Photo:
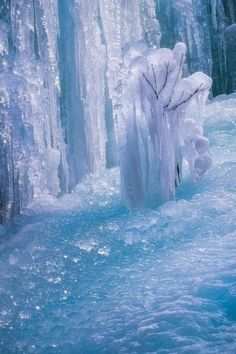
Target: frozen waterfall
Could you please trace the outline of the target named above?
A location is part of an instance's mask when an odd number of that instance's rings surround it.
[[[175,195],[175,190],[182,178],[183,157],[188,163],[194,179],[198,180],[211,165],[211,159],[208,147],[208,140],[202,136],[202,111],[210,90],[212,82],[208,76],[200,72],[195,73],[187,78],[182,78],[182,71],[185,60],[186,46],[182,43],[178,43],[172,51],[168,49],[149,49],[142,41],[129,46],[124,55],[124,61],[125,65],[122,115],[120,141],[121,177],[122,193],[131,206],[142,206],[150,204],[155,204],[172,199]]]
[[[12,216],[16,215],[32,198],[39,198],[46,194],[57,196],[69,192],[88,174],[95,173],[119,164],[118,134],[120,123],[123,119],[122,113],[122,60],[127,43],[144,40],[148,46],[155,48],[166,47],[173,49],[176,42],[181,41],[187,45],[187,59],[183,71],[185,76],[197,71],[202,71],[213,78],[213,94],[233,92],[236,88],[235,79],[235,47],[234,40],[235,32],[236,6],[234,0],[208,0],[204,2],[197,0],[188,1],[156,0],[87,0],[1,0],[0,5],[0,171],[0,223],[4,222]],[[173,195],[173,182],[176,176],[171,179],[170,195]]]

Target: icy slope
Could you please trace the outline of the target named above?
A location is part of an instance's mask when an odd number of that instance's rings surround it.
[[[182,185],[177,201],[167,203],[157,210],[147,210],[129,213],[120,203],[118,190],[119,186],[117,171],[112,171],[102,179],[87,179],[74,195],[65,197],[60,201],[34,206],[36,215],[30,212],[9,228],[9,234],[2,238],[0,269],[0,297],[1,301],[0,322],[0,352],[5,354],[22,353],[64,353],[169,353],[236,353],[236,250],[235,246],[236,230],[236,98],[211,103],[207,109],[205,132],[210,140],[214,163],[212,169],[194,189],[189,181]],[[21,228],[16,235],[10,235],[20,224]]]

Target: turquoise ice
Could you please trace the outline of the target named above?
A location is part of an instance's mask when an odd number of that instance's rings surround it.
[[[80,353],[189,353],[236,353],[236,240],[236,139],[236,99],[233,95],[227,98],[223,97],[207,106],[204,129],[211,146],[213,166],[195,187],[187,179],[178,191],[177,200],[165,204],[156,210],[129,211],[120,203],[118,170],[114,169],[99,177],[88,177],[72,196],[66,196],[56,202],[50,198],[33,204],[24,217],[17,219],[11,226],[1,245],[0,276],[0,352],[4,354],[23,353],[61,353],[65,354]]]

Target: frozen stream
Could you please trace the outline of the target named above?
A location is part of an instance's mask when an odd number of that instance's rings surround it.
[[[119,200],[117,170],[110,171],[104,178],[89,179],[72,195],[55,202],[49,200],[34,204],[33,211],[27,210],[26,214],[9,226],[7,235],[2,236],[0,266],[0,352],[4,354],[23,353],[54,354],[179,353],[223,353],[232,354],[236,352],[236,98],[232,95],[230,99],[216,102],[208,106],[205,133],[210,140],[214,166],[195,188],[187,180],[180,188],[177,202],[168,202],[157,210],[146,210],[129,213]]]

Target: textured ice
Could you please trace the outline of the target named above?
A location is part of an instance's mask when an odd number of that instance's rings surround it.
[[[153,204],[159,204],[174,197],[176,188],[182,180],[182,166],[184,161],[188,162],[192,176],[196,182],[211,167],[208,139],[202,136],[202,116],[206,100],[208,96],[212,81],[208,76],[200,72],[196,72],[187,78],[182,78],[182,73],[186,52],[186,46],[182,43],[177,43],[173,50],[148,48],[140,41],[124,49],[123,87],[121,118],[119,124],[120,159],[121,173],[121,187],[123,196],[130,206],[138,207]]]
[[[77,189],[73,195],[54,201],[49,198],[46,206],[45,200],[34,204],[25,214],[7,226],[7,233],[1,240],[0,277],[0,352],[5,354],[22,353],[52,354],[93,353],[203,353],[222,353],[233,354],[236,350],[236,261],[235,257],[236,183],[235,179],[236,171],[236,97],[223,97],[207,106],[204,131],[210,142],[213,161],[213,166],[195,187],[190,180],[183,183],[178,191],[177,200],[166,203],[156,210],[128,211],[119,201],[119,173],[115,168],[98,177],[88,177]]]
[[[0,223],[4,222],[15,215],[35,197],[49,194],[56,195],[73,191],[77,183],[90,173],[97,173],[106,168],[118,165],[117,131],[120,119],[121,91],[121,74],[122,54],[128,43],[139,40],[140,47],[144,41],[152,48],[164,47],[173,48],[178,41],[185,42],[187,49],[187,61],[183,69],[184,73],[192,73],[199,70],[213,77],[213,94],[234,92],[236,88],[236,53],[234,37],[234,28],[236,20],[236,2],[232,0],[194,0],[190,1],[162,0],[95,0],[91,1],[79,0],[58,1],[54,0],[0,0],[0,162],[1,166],[0,181]]]
[[[26,204],[28,200],[43,193],[50,193],[56,196],[60,190],[60,178],[67,181],[68,177],[68,170],[65,155],[65,146],[60,121],[58,99],[60,89],[57,54],[57,40],[59,31],[58,20],[57,2],[53,1],[3,0],[0,4],[0,79],[1,83],[0,96],[0,159],[1,163],[0,186],[0,222],[3,222],[20,211],[21,206]]]
[[[56,1],[52,0],[0,0],[0,79],[1,83],[0,94],[0,161],[1,165],[0,182],[0,224],[16,214],[33,198],[48,194],[55,195],[70,192],[86,174],[99,172],[118,163],[118,157],[115,122],[117,118],[115,107],[119,105],[118,83],[123,46],[128,42],[144,38],[150,43],[159,47],[160,34],[158,22],[155,17],[155,0],[135,1],[93,0],[91,4],[83,0]]]

